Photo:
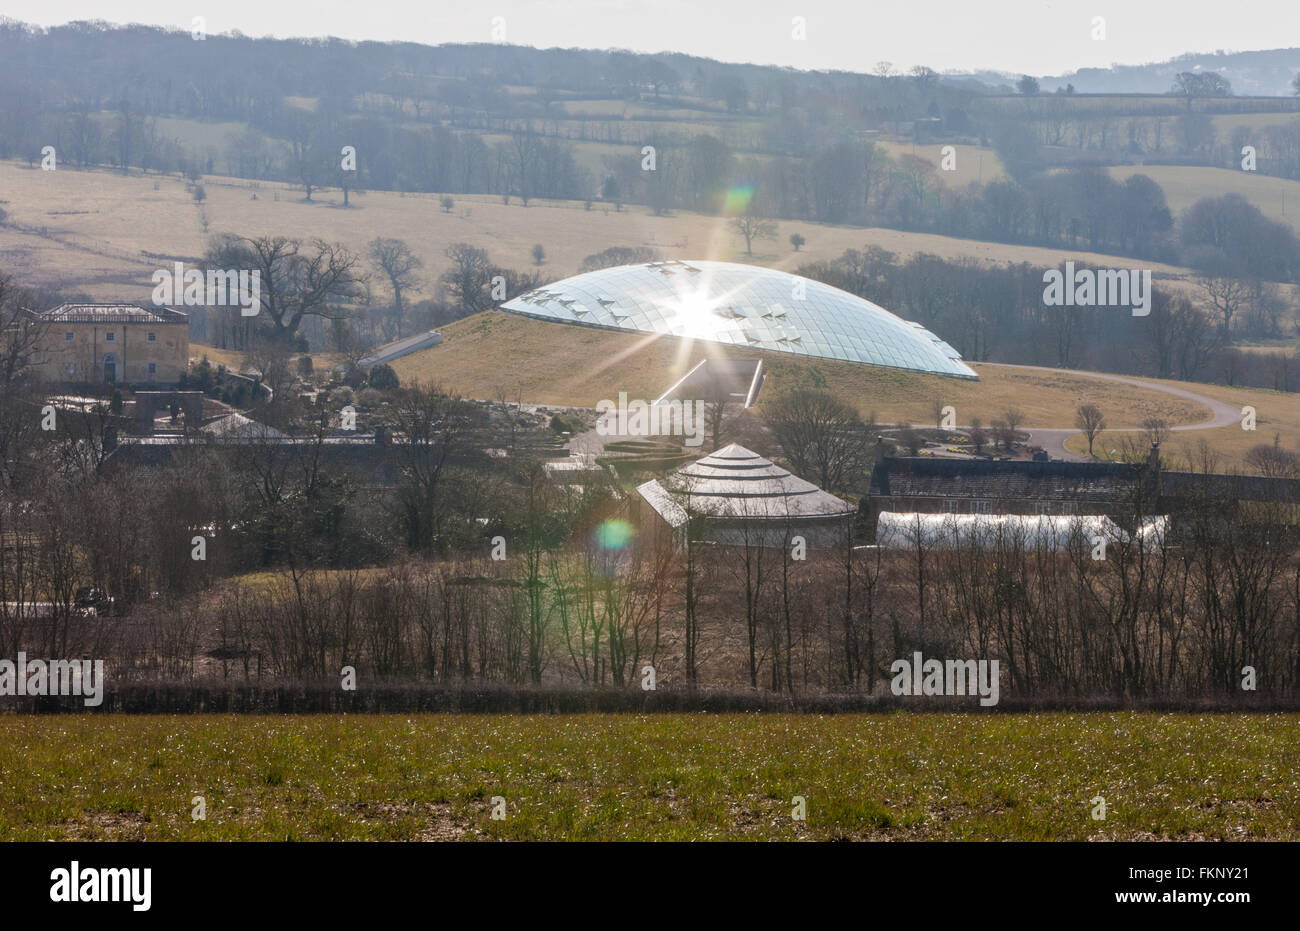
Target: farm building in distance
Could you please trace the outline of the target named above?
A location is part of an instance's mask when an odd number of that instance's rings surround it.
[[[1164,540],[1169,521],[1166,515],[1143,520],[1135,533],[1130,533],[1106,515],[1080,515],[1058,516],[1019,514],[908,513],[885,511],[880,513],[875,530],[877,546],[914,550],[918,547],[958,549],[963,547],[1016,546],[1031,549],[1065,550],[1075,546],[1090,550],[1098,538],[1110,543],[1135,543],[1158,544]]]
[[[929,515],[1029,515],[1049,517],[1105,517],[1132,532],[1156,515],[1173,515],[1175,529],[1180,515],[1210,508],[1225,519],[1235,516],[1251,523],[1300,526],[1300,479],[1175,471],[1164,469],[1157,446],[1153,445],[1145,463],[955,459],[924,457],[886,457],[873,468],[868,498],[863,502],[872,529],[878,527],[882,512]]]
[[[725,545],[782,547],[789,546],[794,536],[803,536],[809,546],[828,546],[845,541],[854,507],[743,447],[732,444],[675,471],[662,480],[652,480],[637,487],[639,521],[671,532],[676,542],[685,543],[686,524],[693,518],[702,518],[702,530],[693,538]]]
[[[871,475],[870,494],[873,523],[881,511],[960,514],[1091,515],[1118,518],[1125,514],[1150,477],[1149,464],[1142,466],[1124,463],[966,459],[921,457],[890,457],[878,461]]]
[[[173,386],[179,383],[188,366],[189,356],[188,318],[184,313],[166,308],[147,308],[136,304],[114,303],[74,303],[31,315],[43,326],[36,348],[36,369],[45,382],[75,385],[114,383],[147,386]]]

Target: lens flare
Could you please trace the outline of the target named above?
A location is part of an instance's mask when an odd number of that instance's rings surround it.
[[[729,215],[742,214],[747,211],[754,195],[754,189],[753,185],[742,186],[738,185],[729,189],[725,197],[724,208],[725,213]]]
[[[595,531],[595,541],[600,548],[609,551],[616,551],[623,550],[631,541],[635,533],[633,526],[628,521],[621,519],[611,519],[600,524]]]
[[[713,304],[702,291],[693,291],[681,295],[671,308],[673,312],[669,324],[674,334],[692,339],[714,339],[718,330],[720,321],[712,312]]]

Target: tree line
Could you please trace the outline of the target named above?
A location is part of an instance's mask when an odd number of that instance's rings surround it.
[[[835,260],[805,263],[798,272],[882,305],[943,335],[967,360],[1055,366],[1293,391],[1300,385],[1300,359],[1294,351],[1262,352],[1233,347],[1233,340],[1242,336],[1294,336],[1284,329],[1283,303],[1268,282],[1258,281],[1258,291],[1237,278],[1197,277],[1202,300],[1155,286],[1149,315],[1134,317],[1128,308],[1081,308],[1044,305],[1043,268],[1026,263],[992,268],[971,259],[949,260],[921,252],[903,260],[887,250],[871,246],[847,250]]]

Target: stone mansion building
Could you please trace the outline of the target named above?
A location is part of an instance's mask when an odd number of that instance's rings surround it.
[[[187,314],[167,308],[148,308],[135,304],[113,303],[77,303],[64,305],[33,315],[42,325],[35,361],[38,372],[46,382],[69,384],[120,383],[131,386],[175,387],[187,369],[189,356]]]

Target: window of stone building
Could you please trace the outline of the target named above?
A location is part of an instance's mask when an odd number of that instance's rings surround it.
[[[157,364],[151,361],[148,365],[148,374],[151,376],[155,375],[157,370]]]
[[[972,512],[979,514],[989,514],[992,510],[992,502],[988,500],[977,500],[972,503]]]
[[[150,331],[147,335],[147,342],[156,342],[156,332]]]
[[[108,331],[105,335],[106,341],[115,341],[115,331]]]
[[[66,331],[65,334],[65,341],[73,341],[75,334],[71,331]]]
[[[959,501],[950,498],[943,501],[943,511],[946,513],[957,513],[959,506]]]

